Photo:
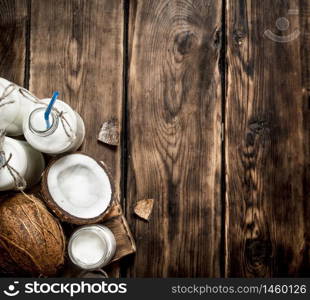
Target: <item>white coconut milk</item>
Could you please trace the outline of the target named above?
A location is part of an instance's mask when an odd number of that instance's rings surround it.
[[[0,158],[0,191],[4,191],[16,189],[17,187],[16,185],[22,184],[24,178],[28,188],[38,183],[45,167],[44,159],[41,153],[35,150],[27,143],[23,141],[16,140],[8,137],[4,137],[2,148],[2,154]]]
[[[88,226],[84,226],[79,229],[74,233],[70,239],[68,247],[69,256],[72,262],[78,266],[84,269],[92,269],[99,268],[105,266],[109,262],[110,262],[114,255],[115,254],[116,244],[115,238],[113,234],[107,227],[100,225],[92,225]]]
[[[37,101],[37,98],[30,93],[30,92],[23,88],[3,78],[0,78],[0,129],[5,129],[7,135],[12,136],[17,136],[23,134],[23,122],[26,115],[30,111]]]
[[[76,151],[81,145],[85,136],[85,128],[84,123],[80,115],[76,112],[68,105],[61,100],[57,100],[51,113],[49,121],[50,126],[48,129],[44,116],[45,111],[50,99],[42,99],[39,104],[36,104],[26,117],[23,125],[25,138],[32,147],[44,153],[53,155]]]
[[[107,247],[105,240],[102,239],[101,236],[96,233],[89,231],[82,231],[74,240],[72,244],[72,255],[84,264],[88,265],[92,265],[98,263],[106,254]]]

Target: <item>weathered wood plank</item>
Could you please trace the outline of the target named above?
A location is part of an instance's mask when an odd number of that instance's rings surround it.
[[[303,115],[304,136],[303,134],[304,158],[303,181],[303,190],[305,199],[304,202],[304,217],[306,221],[305,226],[305,230],[306,234],[305,239],[305,248],[302,254],[303,256],[303,264],[300,271],[301,275],[309,277],[310,275],[310,234],[309,236],[310,228],[310,200],[309,202],[310,194],[310,144],[310,2],[306,0],[301,0],[300,3],[300,13],[299,11],[301,33],[300,38],[301,66],[303,107],[302,111]]]
[[[129,152],[130,157],[127,187],[127,212],[137,241],[137,253],[134,264],[130,270],[129,276],[149,277],[186,276],[220,276],[220,266],[221,202],[220,198],[221,154],[221,82],[218,67],[220,53],[221,1],[174,1],[162,0],[156,1],[130,1],[129,44],[130,61],[128,98]],[[136,201],[153,197],[156,201],[151,219],[149,224],[134,217],[133,212]]]
[[[26,30],[28,17],[27,6],[27,0],[1,0],[0,5],[0,76],[22,86],[24,85],[25,66],[26,44]]]
[[[226,237],[227,241],[226,254],[226,276],[254,277],[259,276],[298,276],[310,274],[309,263],[309,202],[310,198],[309,185],[310,180],[309,171],[309,107],[305,95],[306,91],[304,74],[309,74],[309,59],[300,56],[309,45],[304,35],[302,39],[297,30],[304,31],[299,21],[304,20],[299,13],[304,13],[306,1],[228,0],[226,9],[227,19],[227,62],[228,66],[226,110],[226,154],[227,170]],[[278,36],[272,38],[270,32]],[[282,42],[277,41],[279,36]]]
[[[43,0],[33,0],[31,7],[32,16],[31,21],[31,54],[30,77],[30,90],[40,97],[50,97],[55,90],[60,92],[59,98],[67,102],[79,112],[85,121],[86,129],[86,138],[82,150],[105,162],[110,168],[114,176],[117,197],[119,197],[120,191],[121,159],[121,147],[109,147],[97,141],[97,135],[103,122],[115,117],[122,124],[122,101],[123,45],[123,4],[121,0],[92,0],[88,1],[60,0],[55,1]],[[114,272],[114,276],[119,274]]]

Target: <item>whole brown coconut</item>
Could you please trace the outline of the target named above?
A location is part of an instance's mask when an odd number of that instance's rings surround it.
[[[20,193],[10,198],[4,199],[0,204],[0,272],[10,275],[51,276],[55,275],[64,263],[65,241],[63,231],[59,223],[48,211],[42,202],[37,198]]]

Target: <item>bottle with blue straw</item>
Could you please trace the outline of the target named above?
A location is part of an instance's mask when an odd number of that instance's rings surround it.
[[[47,108],[44,114],[44,118],[46,123],[46,128],[47,130],[51,127],[49,119],[50,114],[59,94],[56,90],[53,94],[53,95],[49,104],[47,107]]]
[[[34,148],[44,153],[54,155],[62,154],[77,151],[83,142],[85,135],[85,125],[80,115],[69,105],[58,98],[59,94],[56,90],[52,96],[52,98],[41,99],[41,101],[34,105],[27,118],[24,123],[24,136],[28,143]]]

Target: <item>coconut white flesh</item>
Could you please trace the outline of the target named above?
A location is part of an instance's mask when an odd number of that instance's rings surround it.
[[[104,169],[93,159],[87,155],[79,154],[72,154],[63,157],[56,161],[49,170],[47,178],[47,183],[49,192],[55,203],[61,208],[69,214],[75,217],[87,219],[98,217],[101,214],[106,210],[110,203],[112,194],[112,187],[108,176]]]

